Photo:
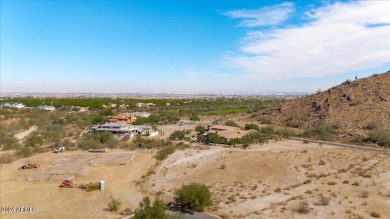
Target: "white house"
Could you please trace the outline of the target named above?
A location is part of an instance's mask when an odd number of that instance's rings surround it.
[[[91,127],[91,131],[94,132],[105,132],[107,131],[112,133],[113,134],[129,134],[131,138],[135,135],[141,134],[143,135],[147,135],[151,137],[156,136],[158,135],[158,131],[154,130],[151,126],[143,125],[132,125],[121,123],[106,123],[104,124]]]
[[[41,105],[37,107],[39,110],[44,110],[53,111],[56,109],[54,108],[56,107],[52,106]]]
[[[123,114],[127,116],[131,116],[142,117],[147,118],[152,114],[148,112],[131,112],[129,113],[128,113]]]

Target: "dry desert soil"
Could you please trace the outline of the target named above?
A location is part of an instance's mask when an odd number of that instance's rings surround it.
[[[219,146],[199,147],[195,144],[184,150],[178,150],[163,161],[157,163],[152,150],[136,151],[114,150],[107,153],[96,154],[78,151],[58,153],[45,153],[1,165],[0,191],[1,195],[1,207],[36,207],[36,213],[1,212],[0,218],[121,218],[119,214],[105,210],[109,201],[114,197],[122,201],[121,209],[128,207],[136,208],[144,195],[159,196],[166,201],[171,201],[175,190],[184,184],[194,182],[203,183],[209,187],[213,195],[213,205],[205,210],[225,218],[372,218],[371,213],[379,213],[381,218],[390,218],[390,155],[386,154],[325,146],[314,143],[304,144],[300,141],[285,140],[261,145],[255,145],[248,149],[230,148]],[[59,188],[61,181],[72,176],[73,182],[77,185],[104,180],[106,184],[105,190],[88,192],[78,188]],[[40,168],[27,170],[17,170],[26,160],[39,163]]]

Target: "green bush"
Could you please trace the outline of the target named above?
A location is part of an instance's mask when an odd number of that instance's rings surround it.
[[[185,139],[186,131],[184,130],[175,130],[170,136],[169,138],[173,140],[183,140]]]
[[[210,206],[212,202],[211,197],[211,193],[208,188],[208,187],[203,184],[196,183],[192,183],[188,185],[184,185],[179,189],[175,192],[175,201],[182,204],[187,207],[191,209],[202,210],[207,206]]]
[[[307,137],[316,139],[320,140],[329,141],[333,141],[335,138],[335,136],[333,132],[333,128],[330,126],[323,125],[319,125],[305,130],[301,137]]]
[[[8,134],[5,130],[1,130],[0,128],[0,145],[3,145],[3,150],[8,150],[16,148],[19,144],[17,139],[13,137],[8,135]]]
[[[278,135],[284,138],[288,138],[294,136],[298,135],[297,134],[294,130],[288,129],[278,129],[276,133]]]
[[[103,144],[104,144],[111,140],[112,138],[113,140],[113,134],[110,132],[107,131],[99,133],[99,141]]]
[[[219,134],[213,133],[209,133],[211,134],[208,134],[204,140],[204,143],[208,144],[212,143],[217,144],[223,144],[227,143],[227,139],[218,135]]]
[[[166,146],[160,149],[155,156],[157,160],[163,160],[167,158],[168,156],[169,155],[175,152],[176,149],[175,146],[171,145],[167,145],[169,146]]]
[[[200,121],[200,119],[198,115],[196,114],[192,114],[189,119],[192,121]]]
[[[381,129],[383,130],[375,130],[370,132],[369,135],[368,139],[373,142],[379,145],[379,146],[390,147],[390,131],[385,129]]]
[[[85,139],[81,139],[78,143],[78,147],[83,150],[95,149],[102,148],[102,144],[98,140],[91,138],[83,138]]]
[[[203,133],[207,130],[203,127],[205,126],[199,125],[197,125],[195,129],[195,131],[196,131],[202,134]]]
[[[244,129],[247,130],[253,130],[251,129],[259,131],[259,129],[258,125],[251,123],[249,124],[245,124],[245,125]]]
[[[37,147],[43,144],[43,138],[39,136],[35,133],[34,133],[30,135],[25,142],[25,146],[28,147]]]
[[[170,218],[168,214],[166,212],[166,208],[165,204],[161,200],[157,198],[152,205],[150,200],[149,197],[144,197],[142,201],[140,202],[139,207],[135,210],[134,214],[133,219],[166,219]]]
[[[268,127],[261,128],[259,131],[267,136],[271,136],[275,134],[276,132],[276,131],[272,126],[268,126]]]
[[[235,121],[231,120],[227,121],[225,123],[226,126],[239,127],[240,127]]]

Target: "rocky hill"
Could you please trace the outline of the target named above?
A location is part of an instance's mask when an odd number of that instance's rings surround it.
[[[339,85],[313,95],[308,95],[296,100],[289,101],[276,108],[262,112],[262,116],[270,116],[275,124],[304,129],[321,124],[331,125],[337,128],[337,132],[345,136],[361,136],[366,134],[368,129],[378,128],[390,130],[390,71],[387,72],[380,74],[375,74],[369,77],[355,80],[353,81],[349,80]]]

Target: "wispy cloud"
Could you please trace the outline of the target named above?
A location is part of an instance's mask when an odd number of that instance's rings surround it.
[[[249,29],[247,34],[242,40],[242,45],[238,53],[225,55],[224,59],[227,66],[236,67],[244,71],[248,77],[266,80],[274,80],[305,77],[324,77],[347,72],[367,69],[380,66],[390,62],[390,2],[386,1],[356,1],[358,2],[336,3],[307,11],[304,15],[304,23],[299,25],[262,31]],[[244,18],[241,26],[249,26],[260,25],[266,22],[253,16],[254,20],[247,20],[248,16],[241,16],[238,12],[234,13],[230,12],[230,18]],[[268,7],[267,14],[273,14],[271,8],[276,7],[276,14],[281,13],[277,6]],[[268,19],[268,23],[272,23],[272,19]]]
[[[287,19],[290,14],[294,11],[294,4],[289,2],[276,5],[264,7],[256,10],[249,10],[245,9],[237,10],[231,10],[222,14],[231,18],[236,18],[243,19],[239,25],[240,26],[250,27],[261,26],[266,26],[275,25],[280,23]]]

